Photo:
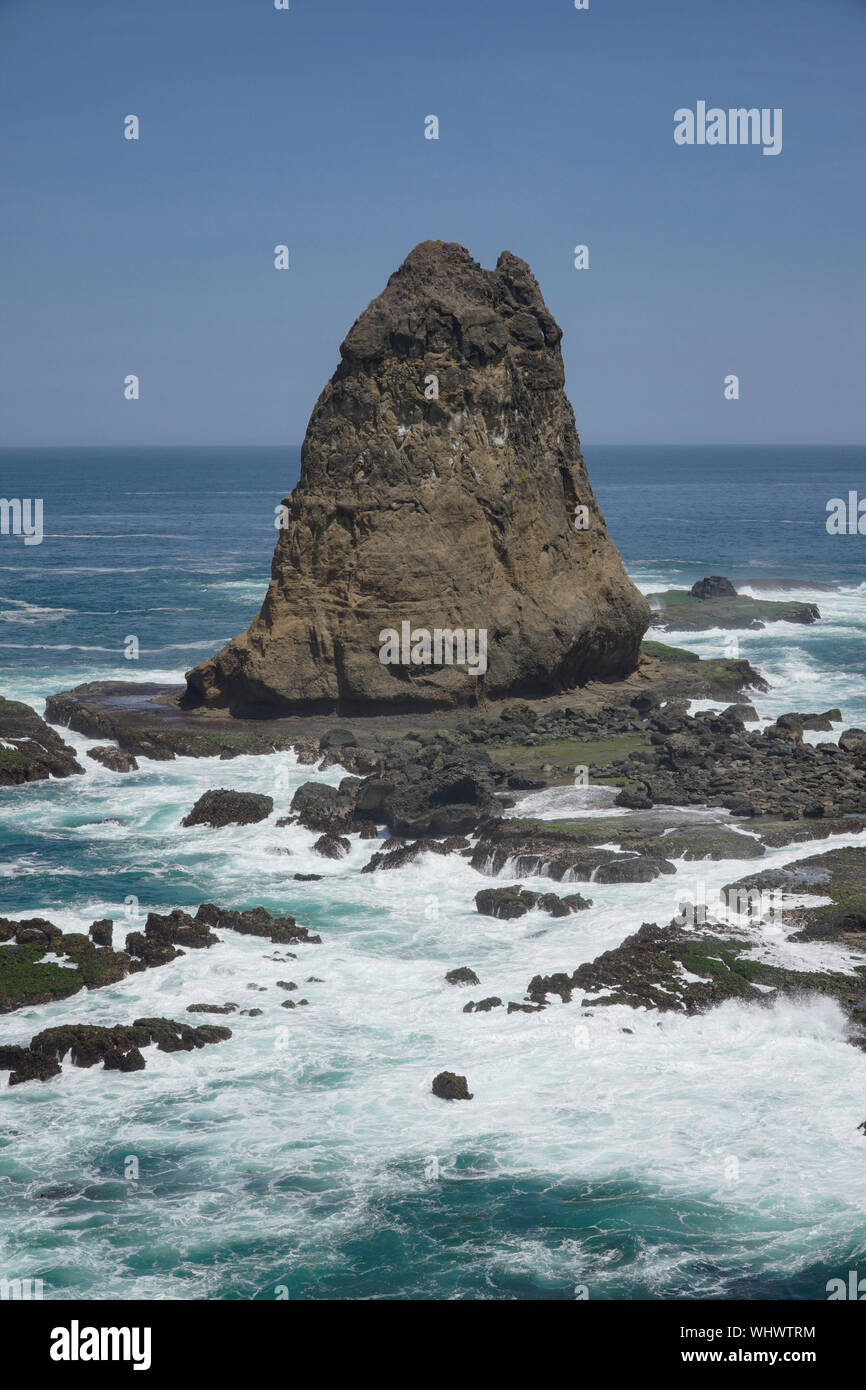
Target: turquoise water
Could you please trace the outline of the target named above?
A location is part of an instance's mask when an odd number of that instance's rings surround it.
[[[82,756],[85,777],[0,791],[0,913],[49,916],[68,931],[111,915],[118,940],[149,911],[204,901],[287,910],[324,937],[287,963],[282,949],[224,932],[222,945],[85,996],[0,1018],[0,1042],[19,1042],[58,1022],[127,1022],[145,1013],[184,1017],[187,1003],[229,1001],[264,1009],[259,1019],[231,1017],[232,1041],[193,1055],[148,1053],[146,1072],[126,1076],[68,1068],[54,1083],[0,1091],[0,1275],[43,1278],[48,1297],[574,1299],[585,1288],[590,1298],[823,1298],[825,1281],[855,1267],[866,1245],[865,1142],[855,1128],[866,1112],[866,1058],[845,1043],[842,1014],[826,999],[787,1000],[763,1011],[732,1004],[696,1020],[555,1005],[540,1015],[463,1015],[467,995],[443,984],[446,969],[469,963],[481,977],[481,992],[519,1000],[532,974],[573,967],[615,945],[645,920],[667,921],[698,874],[712,890],[743,871],[734,864],[680,864],[678,878],[647,885],[594,885],[592,912],[558,922],[534,913],[515,925],[479,917],[472,902],[481,881],[465,862],[429,857],[399,873],[358,874],[373,846],[361,841],[337,864],[314,855],[312,833],[274,825],[299,783],[314,775],[336,784],[340,769],[318,774],[284,754],[229,762],[181,759],[120,778]],[[44,498],[46,538],[39,547],[0,537],[0,661],[3,695],[32,701],[86,679],[172,679],[248,624],[264,594],[275,535],[274,508],[297,480],[298,450],[2,451],[2,495]],[[820,584],[821,625],[736,634],[740,649],[775,685],[756,701],[762,715],[841,704],[846,723],[866,723],[863,537],[828,537],[825,504],[866,479],[866,453],[854,450],[586,450],[592,481],[629,571],[646,592],[718,572],[781,598],[790,580]],[[274,795],[275,817],[255,827],[181,830],[178,821],[202,791],[222,784]],[[431,1075],[447,1066],[468,1075],[473,1103],[446,1107],[429,1094]],[[807,962],[844,966],[839,948],[779,947]],[[284,1012],[277,979],[296,979],[311,1007]],[[706,633],[687,645],[722,655],[731,633]],[[804,845],[767,856],[766,866],[816,851]],[[37,1199],[46,1187],[71,1187],[68,1198]],[[295,883],[296,871],[324,873],[321,883]],[[124,658],[130,635],[139,638],[138,660]]]

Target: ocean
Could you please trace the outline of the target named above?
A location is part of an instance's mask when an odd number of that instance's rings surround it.
[[[866,1115],[866,1057],[845,1042],[843,1013],[827,998],[786,999],[764,1009],[732,1002],[697,1018],[553,1004],[539,1015],[462,1014],[467,994],[443,984],[446,969],[471,964],[487,993],[520,1000],[532,974],[575,968],[649,921],[668,922],[685,884],[704,879],[708,893],[742,875],[742,863],[678,864],[677,884],[593,885],[593,911],[559,921],[534,913],[514,924],[479,916],[472,900],[483,882],[462,858],[430,856],[398,872],[359,875],[373,848],[362,840],[338,863],[313,854],[314,835],[298,825],[179,829],[179,820],[208,787],[266,791],[286,815],[295,787],[314,776],[337,785],[340,768],[317,774],[283,753],[228,762],[181,758],[120,777],[82,756],[85,776],[0,790],[0,915],[48,917],[67,931],[112,916],[116,942],[148,912],[204,902],[287,911],[324,938],[283,962],[284,948],[226,934],[221,945],[66,1001],[0,1016],[0,1043],[25,1042],[41,1028],[66,1022],[123,1023],[145,1014],[185,1018],[188,1003],[231,1001],[264,1009],[260,1018],[229,1017],[233,1039],[193,1054],[148,1052],[146,1071],[125,1075],[67,1067],[55,1081],[0,1090],[0,1276],[43,1279],[46,1297],[104,1299],[824,1299],[827,1279],[847,1276],[866,1251],[866,1140],[855,1128]],[[249,624],[267,587],[276,507],[298,480],[298,448],[0,450],[0,494],[45,499],[43,544],[0,536],[0,693],[42,709],[46,695],[90,679],[182,681],[183,672]],[[773,687],[752,699],[762,717],[841,706],[845,724],[866,726],[866,537],[827,535],[826,502],[865,486],[866,449],[585,447],[591,480],[630,575],[646,593],[722,573],[761,598],[814,598],[823,620],[812,627],[778,623],[760,631],[652,634],[707,655],[747,657]],[[430,1095],[431,1076],[444,1068],[467,1074],[474,1101],[449,1107]],[[823,840],[768,852],[763,868],[828,849]],[[310,1006],[284,1012],[275,981],[290,975]],[[811,946],[809,960],[839,968],[842,950]],[[320,882],[296,883],[297,871],[323,874]],[[91,741],[68,734],[81,755]],[[866,844],[853,834],[831,844]]]

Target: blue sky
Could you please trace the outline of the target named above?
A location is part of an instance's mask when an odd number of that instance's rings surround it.
[[[860,443],[866,434],[864,271],[866,0],[594,0],[580,13],[568,0],[293,0],[287,13],[265,0],[0,0],[3,331],[0,352],[0,444],[297,443],[353,320],[417,241],[435,237],[462,242],[486,266],[506,247],[528,260],[564,333],[567,386],[584,442]],[[673,112],[700,100],[719,106],[783,108],[783,152],[773,159],[754,147],[677,147]],[[123,140],[123,118],[133,112],[142,120],[139,142]],[[273,269],[273,246],[290,246],[292,269]],[[590,246],[590,270],[572,269],[575,244]],[[141,378],[141,400],[122,399],[128,372]],[[740,400],[723,399],[727,373],[740,376]],[[440,140],[424,140],[424,117],[440,117]]]

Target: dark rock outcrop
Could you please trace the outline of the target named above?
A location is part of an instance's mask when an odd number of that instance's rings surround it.
[[[30,1048],[18,1045],[0,1046],[0,1071],[10,1071],[9,1085],[16,1085],[31,1080],[48,1081],[62,1072],[60,1064],[55,1058],[34,1051]]]
[[[643,855],[621,855],[600,866],[594,875],[594,881],[600,883],[645,883],[653,881],[662,874],[676,874],[675,866],[666,860]]]
[[[668,707],[649,713],[644,721],[650,746],[631,751],[625,759],[608,764],[605,775],[625,778],[627,785],[647,794],[655,806],[722,806],[738,816],[778,815],[801,816],[806,808],[821,804],[828,818],[866,811],[866,734],[856,730],[845,731],[838,744],[829,741],[816,744],[804,742],[802,715],[783,716],[765,730],[747,732],[735,707],[720,714],[704,710],[692,717]]]
[[[0,917],[0,943],[6,943],[0,951],[0,1013],[11,1012],[17,1008],[52,1002],[76,993],[83,988],[96,988],[120,982],[133,967],[128,954],[115,951],[108,946],[100,947],[90,938],[81,933],[64,933],[48,920],[39,918],[18,922]],[[45,958],[60,957],[64,962]]]
[[[111,947],[113,938],[113,923],[112,919],[100,919],[92,923],[89,929],[89,935],[95,946],[102,947]]]
[[[320,945],[321,937],[298,925],[293,916],[274,917],[262,906],[240,912],[232,910],[222,909],[211,903],[201,904],[195,916],[195,922],[205,927],[236,931],[240,934],[265,938],[275,944],[307,943]]]
[[[322,834],[312,847],[314,851],[324,857],[332,859],[341,859],[350,851],[350,843],[347,837]]]
[[[175,909],[170,914],[162,915],[152,912],[148,914],[143,933],[137,932],[128,934],[126,940],[126,950],[133,959],[132,968],[140,970],[168,963],[182,953],[186,949],[204,949],[219,943],[219,938],[214,935],[202,921],[193,918],[180,909]]]
[[[575,912],[585,910],[592,906],[592,901],[584,898],[578,893],[561,897],[553,893],[542,894],[514,886],[510,887],[485,889],[478,892],[475,897],[476,907],[479,913],[503,920],[514,920],[522,917],[532,910],[539,909],[555,917],[563,917]]]
[[[723,597],[736,597],[737,592],[730,580],[721,576],[710,576],[697,581],[691,588],[689,592],[695,598],[702,600]]]
[[[241,825],[253,824],[266,819],[273,812],[273,799],[267,795],[223,789],[216,789],[205,793],[198,799],[190,812],[181,822],[183,826],[188,827],[204,824],[214,827],[221,827],[232,824]]]
[[[326,784],[314,782],[306,782],[296,789],[291,802],[291,809],[299,821],[305,828],[331,836],[340,836],[353,827],[355,816],[354,778],[346,792]]]
[[[545,1007],[548,995],[558,995],[564,1003],[571,1001],[575,990],[584,992],[583,1007],[618,1004],[667,1012],[699,1013],[733,998],[766,1005],[777,995],[823,994],[836,1000],[845,1012],[851,1013],[862,993],[862,966],[854,975],[815,970],[810,972],[781,968],[753,955],[750,942],[736,938],[730,927],[721,927],[717,935],[709,930],[710,922],[704,931],[684,930],[674,923],[665,928],[648,922],[617,946],[568,974],[561,972],[548,976],[536,975],[528,984],[527,997],[531,1006]],[[866,1034],[852,1040],[864,1046]]]
[[[633,786],[624,788],[615,798],[615,805],[626,809],[637,810],[647,810],[652,808],[653,802],[646,792]]]
[[[315,405],[303,446],[300,483],[287,501],[265,603],[249,629],[188,675],[188,703],[230,708],[238,714],[447,707],[510,694],[556,692],[596,679],[616,679],[634,670],[649,615],[646,602],[627,578],[589,484],[570,404],[565,395],[560,332],[526,263],[504,251],[493,271],[484,270],[458,244],[430,241],[418,245],[352,327],[341,347],[342,362]],[[405,621],[411,630],[487,633],[486,669],[420,651],[421,662],[384,664],[379,658],[385,630],[401,630]]]
[[[87,756],[110,770],[120,773],[138,770],[138,762],[132,753],[110,745],[98,746],[87,750]]]
[[[466,986],[477,985],[481,982],[475,972],[469,967],[459,967],[446,972],[445,979],[449,984],[459,986]]]
[[[375,852],[366,866],[362,869],[361,873],[372,873],[379,869],[388,870],[398,869],[415,862],[422,855],[426,853],[445,855],[455,852],[462,852],[468,849],[470,843],[465,837],[453,836],[440,840],[425,837],[408,844],[396,840],[396,847],[389,851]]]
[[[164,1018],[139,1018],[131,1025],[63,1025],[43,1030],[32,1038],[29,1046],[0,1047],[0,1071],[10,1070],[9,1085],[31,1080],[48,1080],[60,1073],[63,1060],[69,1053],[72,1066],[88,1068],[102,1062],[105,1070],[127,1072],[142,1070],[147,1065],[140,1049],[154,1044],[163,1052],[189,1051],[231,1038],[231,1029],[212,1025],[193,1026]]]
[[[0,698],[0,786],[19,784],[54,777],[64,777],[83,772],[74,752],[27,704]]]
[[[491,996],[480,1001],[471,1001],[464,1006],[463,1013],[488,1012],[498,1007],[502,1007],[502,1000],[497,996]]]
[[[434,1078],[431,1089],[433,1094],[440,1098],[448,1100],[470,1100],[474,1097],[468,1090],[467,1078],[444,1070]]]

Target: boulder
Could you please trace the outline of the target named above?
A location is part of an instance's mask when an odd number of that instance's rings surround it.
[[[138,763],[133,754],[112,745],[98,746],[87,750],[87,756],[110,770],[120,773],[138,770]]]
[[[723,597],[736,597],[737,592],[730,580],[721,576],[710,576],[697,581],[689,591],[692,596],[701,600]]]
[[[345,856],[350,850],[350,842],[346,837],[322,834],[313,846],[314,851],[324,857],[332,859],[339,859]]]
[[[444,1070],[433,1079],[431,1090],[434,1095],[445,1100],[470,1100],[474,1097],[468,1090],[467,1078]]]
[[[652,800],[646,792],[635,787],[626,787],[616,796],[614,804],[626,809],[639,810],[647,810],[652,808],[653,804]]]
[[[202,824],[217,827],[253,824],[266,819],[273,811],[273,799],[266,795],[223,789],[218,789],[204,793],[181,823],[185,828]]]
[[[478,985],[481,982],[475,972],[470,967],[459,967],[447,972],[444,979],[451,985],[462,986]]]
[[[322,783],[306,782],[296,789],[292,799],[291,809],[305,828],[329,835],[341,835],[351,826],[355,816],[355,798],[352,794]]]

